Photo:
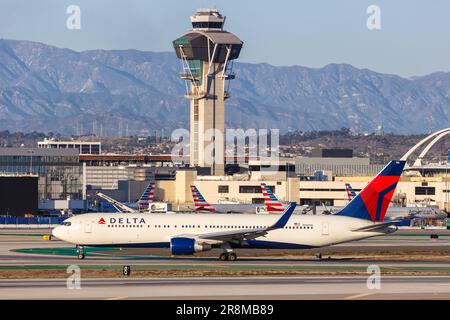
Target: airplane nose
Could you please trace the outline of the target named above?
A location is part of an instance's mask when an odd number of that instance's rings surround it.
[[[61,233],[61,227],[59,226],[54,228],[53,228],[52,232],[52,236],[57,238],[60,239]]]

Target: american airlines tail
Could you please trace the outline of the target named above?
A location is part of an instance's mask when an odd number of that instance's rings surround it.
[[[347,194],[349,202],[353,200],[353,199],[356,195],[355,191],[353,189],[349,183],[347,183],[346,182],[345,187]]]
[[[345,216],[373,221],[374,222],[382,222],[385,216],[396,187],[404,168],[405,161],[392,161],[387,165],[386,165],[374,179],[340,211],[335,216]]]
[[[141,197],[139,198],[138,202],[138,206],[141,208],[148,208],[149,206],[149,204],[153,203],[154,199],[154,195],[156,187],[156,185],[155,181],[151,181],[144,191]]]
[[[266,211],[270,213],[279,213],[284,211],[285,210],[285,206],[281,203],[273,193],[269,187],[264,183],[261,183],[261,187],[264,198],[264,203]]]
[[[195,211],[206,211],[215,212],[216,208],[208,203],[204,198],[197,188],[196,186],[192,185],[191,186],[192,195],[194,200]]]

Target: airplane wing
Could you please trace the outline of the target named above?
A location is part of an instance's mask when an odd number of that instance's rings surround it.
[[[191,235],[190,236],[200,240],[208,240],[224,242],[241,242],[245,240],[249,240],[266,235],[270,231],[283,228],[286,225],[295,209],[297,203],[293,202],[286,209],[282,216],[272,226],[265,228],[244,229],[234,230],[219,232],[206,233]]]
[[[381,231],[388,228],[392,226],[397,226],[403,220],[390,220],[380,223],[378,223],[366,226],[359,228],[351,230],[354,231],[360,231],[364,232]]]
[[[242,230],[229,231],[212,233],[202,234],[197,236],[198,239],[208,240],[212,240],[224,242],[240,242],[246,240],[254,239],[258,237],[266,235],[268,232],[264,229],[240,229]]]

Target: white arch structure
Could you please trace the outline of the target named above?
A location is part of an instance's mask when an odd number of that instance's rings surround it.
[[[446,128],[436,132],[430,135],[423,139],[419,142],[406,153],[401,159],[402,160],[406,161],[414,151],[415,151],[422,145],[431,139],[434,138],[423,150],[415,161],[413,166],[421,166],[422,164],[422,160],[433,146],[433,145],[441,139],[448,134],[450,134],[450,128]]]

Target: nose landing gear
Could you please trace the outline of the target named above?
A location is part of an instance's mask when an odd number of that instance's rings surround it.
[[[78,259],[82,260],[83,259],[85,258],[84,247],[82,246],[77,245],[76,247],[77,249]]]

